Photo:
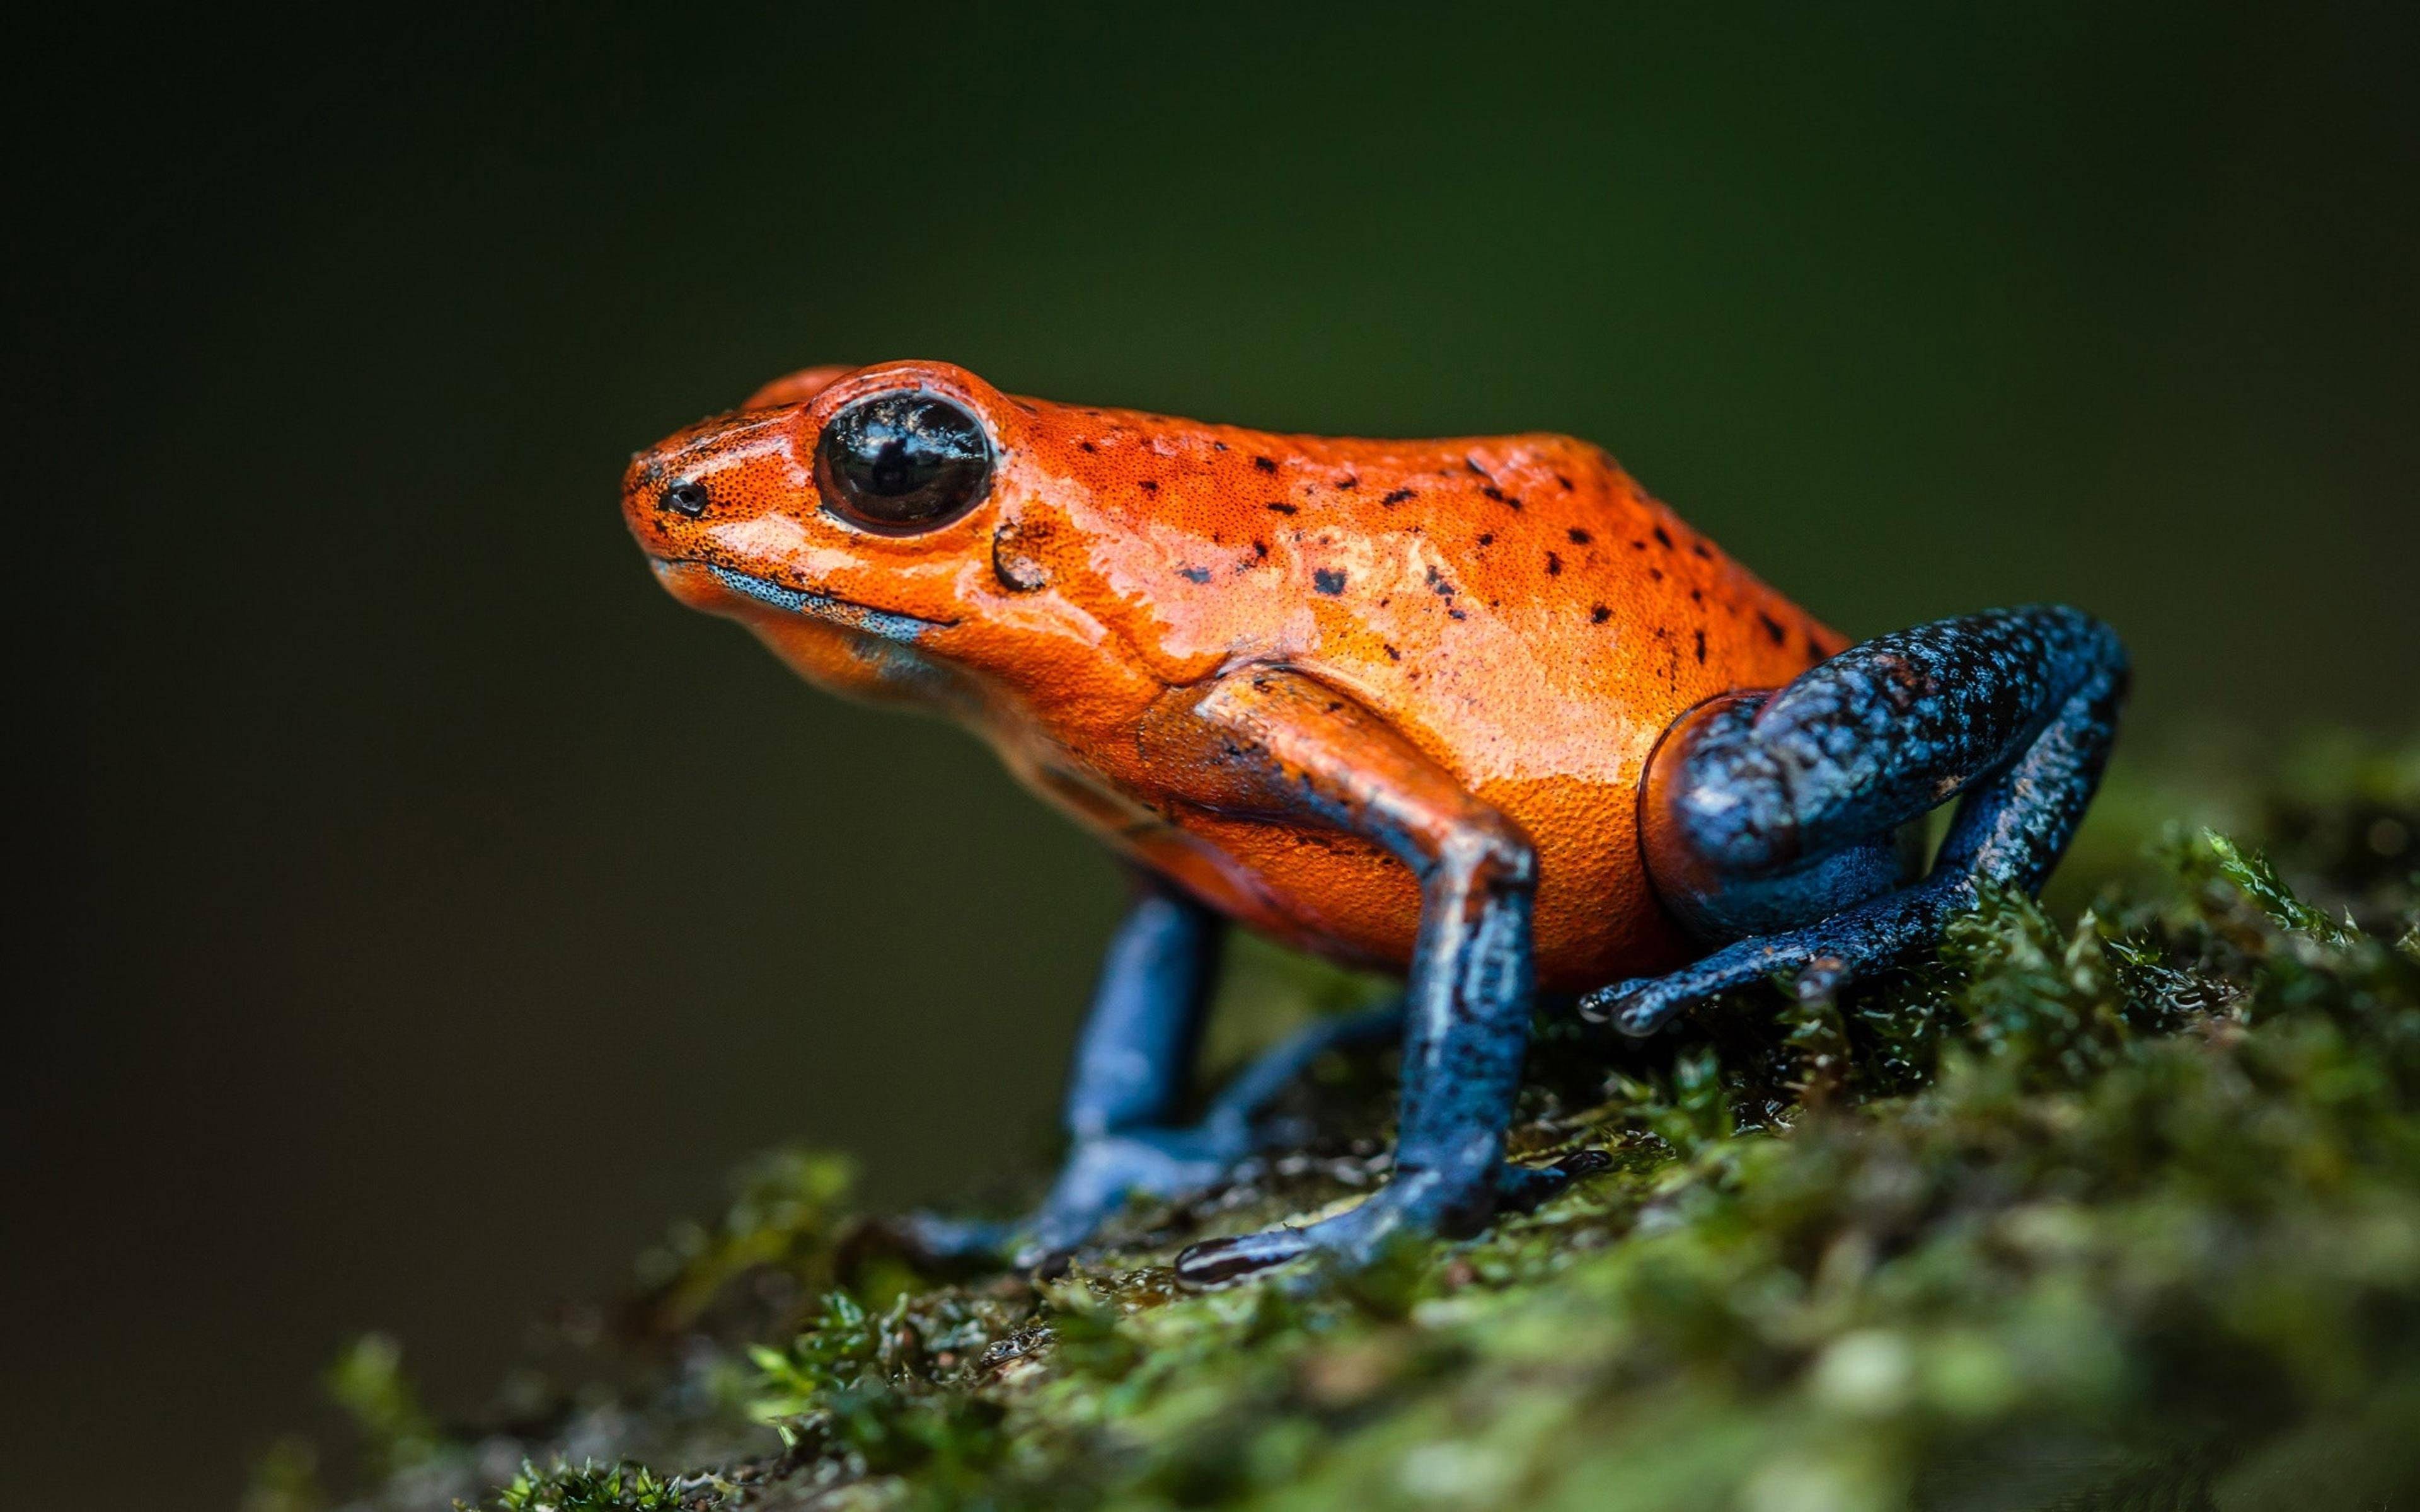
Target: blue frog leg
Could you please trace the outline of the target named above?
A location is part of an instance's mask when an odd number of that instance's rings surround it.
[[[1036,1264],[1077,1248],[1132,1196],[1170,1196],[1216,1185],[1260,1143],[1255,1117],[1324,1053],[1392,1035],[1403,1022],[1400,1003],[1313,1023],[1264,1052],[1211,1100],[1198,1123],[1180,1125],[1228,926],[1224,918],[1154,874],[1138,873],[1136,900],[1111,938],[1075,1056],[1062,1119],[1073,1145],[1041,1210],[1025,1223],[955,1220],[925,1214],[910,1226],[920,1248],[936,1256],[996,1255],[1012,1249],[1018,1264]]]
[[[2032,606],[1949,619],[1867,640],[1816,666],[1778,691],[1738,692],[1699,706],[1677,721],[1657,748],[1642,788],[1640,830],[1649,873],[1667,907],[1693,934],[1721,949],[1668,977],[1625,980],[1586,995],[1579,1011],[1634,1036],[1652,1033],[1694,1001],[1791,972],[1802,995],[1820,995],[1931,944],[1949,915],[1973,906],[1982,885],[2038,890],[2071,840],[2103,770],[2129,681],[2126,653],[2114,632],[2094,618],[2063,606]],[[1963,798],[1928,875],[1904,886],[1895,834],[1907,822],[1959,795]]]
[[[1216,808],[1240,816],[1322,822],[1378,842],[1420,881],[1421,915],[1406,991],[1397,1149],[1389,1184],[1354,1209],[1313,1225],[1195,1243],[1176,1258],[1179,1279],[1189,1286],[1214,1285],[1318,1251],[1351,1264],[1368,1260],[1398,1231],[1472,1233],[1508,1201],[1534,1202],[1563,1185],[1585,1163],[1541,1170],[1508,1166],[1501,1156],[1530,1026],[1532,965],[1530,915],[1536,871],[1533,848],[1515,825],[1483,803],[1386,723],[1349,697],[1296,672],[1261,669],[1225,678],[1145,737],[1159,742],[1158,759],[1195,763]]]

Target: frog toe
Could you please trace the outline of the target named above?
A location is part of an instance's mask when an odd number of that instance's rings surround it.
[[[1640,1037],[1652,1034],[1688,1007],[1728,992],[1787,976],[1793,995],[1803,1001],[1827,996],[1854,980],[1900,962],[1936,940],[1942,924],[1951,913],[1973,904],[1974,888],[1966,879],[1953,874],[1900,889],[1806,928],[1739,941],[1668,976],[1628,980],[1583,995],[1577,1011],[1591,1022],[1609,1023],[1624,1034]]]
[[[1611,1023],[1621,1033],[1637,1038],[1652,1035],[1694,1005],[1802,965],[1773,948],[1775,941],[1749,940],[1665,977],[1630,979],[1586,994],[1579,1001],[1578,1012],[1592,1023]]]

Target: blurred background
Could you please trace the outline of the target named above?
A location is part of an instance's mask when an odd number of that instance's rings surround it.
[[[1681,512],[1820,615],[1858,635],[2004,601],[2069,598],[2114,620],[2138,656],[2133,761],[2229,727],[2406,726],[2420,709],[2412,480],[2420,474],[2420,164],[2410,7],[2075,5],[1703,13],[1696,7],[1238,12],[1108,21],[1074,8],[859,7],[739,15],[546,8],[457,28],[421,15],[248,22],[211,10],[141,28],[116,11],[21,38],[11,98],[10,490],[21,538],[14,682],[35,752],[0,1149],[0,1259],[10,1323],[0,1427],[16,1480],[107,1456],[126,1475],[80,1479],[80,1505],[157,1506],[163,1471],[199,1506],[231,1504],[247,1454],[322,1417],[315,1374],[351,1333],[391,1330],[439,1408],[475,1404],[550,1303],[611,1292],[675,1216],[713,1211],[737,1159],[787,1139],[856,1151],[873,1202],[942,1198],[1047,1157],[1064,1055],[1119,889],[1109,864],[954,731],[814,695],[730,626],[680,610],[651,585],[616,518],[617,472],[630,451],[803,363],[948,357],[1014,391],[1291,429],[1386,435],[1561,428],[1603,442]]]

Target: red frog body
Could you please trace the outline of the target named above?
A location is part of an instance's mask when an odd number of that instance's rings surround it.
[[[690,605],[738,620],[811,681],[839,691],[939,704],[982,733],[1018,778],[1126,853],[1229,917],[1300,949],[1357,965],[1405,966],[1417,935],[1418,883],[1385,847],[1313,817],[1226,812],[1218,780],[1155,749],[1152,715],[1167,700],[1249,667],[1286,667],[1349,695],[1527,835],[1537,848],[1536,969],[1542,986],[1576,990],[1681,962],[1691,949],[1649,889],[1637,841],[1638,794],[1653,747],[1678,715],[1723,690],[1778,686],[1846,644],[1656,502],[1599,447],[1554,434],[1392,442],[1295,436],[1005,395],[961,368],[899,363],[790,381],[670,442],[714,501],[694,521],[656,506],[657,462],[635,468],[628,515],[667,586]],[[998,449],[988,497],[946,527],[911,536],[869,534],[823,512],[813,477],[814,442],[824,416],[904,380],[958,401],[984,422]],[[913,640],[882,640],[843,619],[814,618],[730,586],[710,566],[919,622]]]

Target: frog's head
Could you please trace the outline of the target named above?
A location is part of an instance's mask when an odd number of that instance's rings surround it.
[[[1044,460],[1061,448],[1046,415],[1067,412],[1008,397],[970,373],[944,363],[904,362],[860,368],[814,367],[768,384],[737,410],[706,420],[635,455],[624,479],[624,517],[664,587],[690,606],[739,620],[809,680],[843,692],[928,701],[967,686],[956,673],[975,670],[982,684],[1099,687],[1109,666],[1098,625],[1070,599],[1046,561],[1084,554],[1071,529],[1065,476]]]

